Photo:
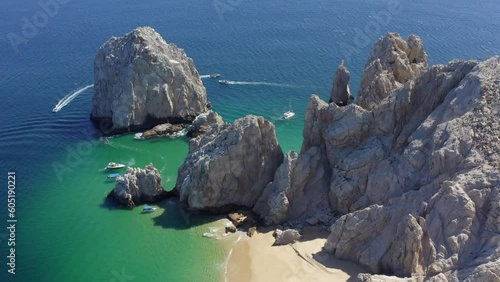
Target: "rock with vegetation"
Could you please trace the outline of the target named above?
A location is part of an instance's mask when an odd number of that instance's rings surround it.
[[[92,110],[91,117],[95,122],[108,121],[112,123],[111,131],[116,133],[150,128],[161,123],[176,123],[191,122],[198,115],[207,111],[207,97],[205,88],[191,58],[188,57],[184,51],[173,44],[169,44],[153,29],[149,27],[140,27],[128,33],[122,37],[113,37],[101,46],[94,62],[94,92],[92,100]]]
[[[114,198],[121,204],[130,208],[132,208],[140,204],[156,202],[163,199],[168,196],[168,193],[164,191],[161,181],[161,177],[158,170],[151,164],[150,164],[143,169],[139,168],[128,168],[123,176],[119,176],[116,180],[115,188],[109,193],[108,197]]]
[[[275,171],[283,159],[283,154],[276,137],[274,125],[262,117],[252,116],[247,116],[237,120],[232,124],[213,124],[205,134],[191,140],[189,153],[183,165],[179,168],[176,188],[180,194],[180,200],[187,203],[189,207],[194,209],[221,212],[232,210],[236,207],[243,207],[252,208],[266,186],[272,179]]]

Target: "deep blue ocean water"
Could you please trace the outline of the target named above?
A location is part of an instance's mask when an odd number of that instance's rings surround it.
[[[389,0],[317,1],[196,0],[180,1],[84,0],[60,1],[56,10],[52,4],[47,13],[37,1],[2,0],[0,12],[0,85],[2,101],[0,105],[0,173],[5,182],[0,185],[0,251],[0,281],[112,281],[124,266],[139,281],[155,280],[178,281],[218,281],[225,250],[211,257],[206,254],[219,250],[216,244],[202,237],[205,227],[187,228],[182,226],[180,217],[173,212],[152,220],[120,211],[113,211],[101,206],[102,200],[113,184],[99,180],[98,167],[117,158],[141,167],[151,161],[163,169],[164,185],[172,189],[177,170],[187,151],[187,142],[180,140],[163,140],[141,143],[133,142],[130,135],[116,138],[114,147],[98,145],[60,181],[52,166],[53,162],[66,163],[69,154],[66,148],[76,148],[83,141],[95,141],[93,126],[89,120],[92,89],[84,91],[55,115],[51,111],[59,101],[70,93],[93,83],[93,61],[99,47],[112,36],[120,36],[139,26],[150,25],[167,40],[184,49],[193,59],[200,74],[221,73],[223,78],[241,83],[221,86],[216,80],[204,79],[209,99],[216,110],[228,121],[250,114],[261,115],[275,122],[280,143],[285,151],[292,149],[300,150],[304,112],[310,95],[315,92],[327,101],[332,84],[332,77],[341,60],[345,58],[352,77],[351,92],[356,93],[363,67],[374,42],[388,31],[398,32],[405,37],[413,33],[422,37],[431,64],[445,63],[455,58],[480,60],[500,53],[500,4],[497,0],[471,1],[432,0],[404,1]],[[5,227],[7,216],[7,171],[16,171],[16,215],[19,221],[16,231],[17,275],[7,274],[7,247]],[[291,121],[281,122],[276,119],[287,109],[290,98],[297,116]],[[22,30],[28,20],[30,24],[37,22],[38,27]],[[23,43],[11,44],[14,32]],[[140,244],[131,244],[142,238],[147,238]],[[188,263],[197,264],[191,270]]]

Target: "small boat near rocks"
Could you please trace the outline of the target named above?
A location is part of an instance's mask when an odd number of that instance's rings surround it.
[[[143,212],[149,213],[153,212],[158,208],[151,206],[146,206],[143,208]]]
[[[106,169],[110,170],[113,169],[118,169],[123,168],[126,166],[123,164],[116,163],[114,162],[110,162],[106,167]]]
[[[118,173],[112,173],[108,175],[107,178],[116,178],[120,176],[120,174]]]

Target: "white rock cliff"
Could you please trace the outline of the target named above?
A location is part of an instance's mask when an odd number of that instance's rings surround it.
[[[191,58],[187,57],[184,51],[173,44],[167,44],[163,38],[153,29],[149,27],[140,27],[128,33],[122,37],[113,37],[101,46],[94,62],[94,91],[91,118],[96,122],[106,120],[112,123],[111,132],[123,132],[131,130],[149,129],[156,125],[167,122],[176,123],[191,121],[198,115],[207,111],[207,95],[198,73]]]

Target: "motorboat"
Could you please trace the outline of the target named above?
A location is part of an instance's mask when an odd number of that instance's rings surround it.
[[[116,178],[120,176],[120,174],[118,173],[112,173],[108,175],[107,178]]]
[[[156,207],[150,206],[146,206],[143,208],[143,212],[147,212],[150,213],[155,211],[156,209]]]
[[[227,84],[225,85],[229,84],[229,81],[227,80],[219,80],[218,82],[222,84]]]
[[[210,78],[214,78],[213,79],[220,77],[220,74],[218,73],[212,73],[211,75],[210,73]]]
[[[291,99],[290,100],[289,111],[285,112],[281,118],[279,119],[284,120],[288,120],[294,117],[295,115],[295,113],[294,113],[292,108]]]
[[[123,164],[116,163],[114,162],[110,162],[106,167],[106,169],[118,169],[123,168],[126,166]]]

